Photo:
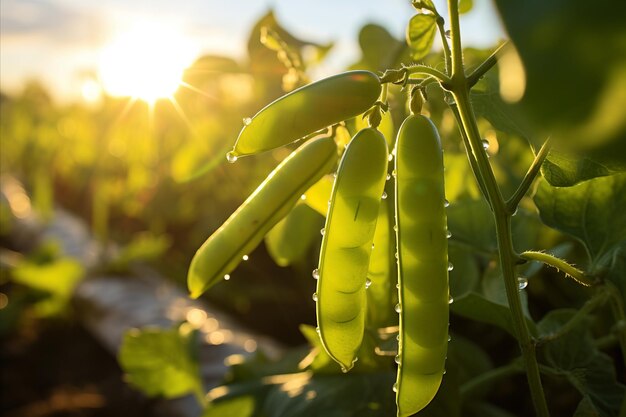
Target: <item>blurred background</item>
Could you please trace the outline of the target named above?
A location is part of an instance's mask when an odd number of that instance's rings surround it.
[[[99,340],[83,326],[90,310],[76,301],[75,293],[86,277],[128,277],[157,274],[184,294],[187,266],[195,251],[290,150],[284,148],[228,164],[224,155],[233,145],[245,117],[253,115],[268,102],[303,83],[353,67],[379,71],[410,61],[403,34],[413,11],[408,1],[233,1],[3,0],[0,6],[0,172],[2,187],[0,234],[2,275],[0,279],[0,336],[2,340],[2,381],[0,412],[13,416],[92,415],[152,415],[152,404],[126,384],[103,329]],[[287,267],[277,267],[262,245],[234,272],[228,285],[218,285],[206,295],[206,301],[236,318],[242,325],[289,347],[305,343],[298,325],[315,323],[312,271],[320,236],[315,232],[305,256]],[[476,47],[476,59],[505,36],[489,1],[478,0],[462,20],[465,45]],[[301,60],[296,72],[290,72],[275,52],[260,44],[260,27],[274,28]],[[456,135],[453,122],[435,107],[432,116],[444,121],[443,134]],[[108,297],[113,306],[120,297],[103,289],[82,297],[92,301]],[[316,232],[323,225],[323,217],[312,213],[309,221]],[[186,320],[206,323],[207,314],[195,312]],[[79,257],[67,252],[67,239],[73,239]],[[79,239],[65,237],[78,227],[83,233]],[[405,103],[398,103],[395,119],[402,117]],[[435,2],[443,14],[444,2]],[[131,327],[118,319],[118,326]]]

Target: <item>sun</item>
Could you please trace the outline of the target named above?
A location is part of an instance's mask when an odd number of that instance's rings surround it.
[[[99,76],[105,91],[112,96],[132,97],[137,99],[141,99],[149,103],[154,103],[157,99],[171,97],[179,87],[185,68],[191,64],[196,52],[192,40],[183,36],[180,32],[164,26],[151,23],[141,23],[124,32],[120,33],[101,53],[99,65]]]

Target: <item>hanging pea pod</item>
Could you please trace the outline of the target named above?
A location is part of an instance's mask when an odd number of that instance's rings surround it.
[[[435,127],[429,119],[419,114],[407,118],[400,128],[396,144],[396,219],[398,259],[399,301],[398,308],[400,329],[396,399],[399,417],[413,415],[426,406],[433,398],[437,392],[443,377],[448,340],[449,297],[448,278],[447,232],[445,208],[443,156],[439,136]]]
[[[317,289],[317,319],[323,346],[330,356],[347,371],[352,367],[363,338],[366,306],[365,289],[369,262],[379,209],[387,173],[387,144],[382,134],[375,129],[367,128],[357,133],[347,147],[341,160],[332,191],[321,248]]]
[[[247,122],[241,131],[233,149],[230,154],[230,158],[261,152],[288,144],[326,127],[358,115],[368,110],[377,100],[381,92],[380,81],[376,75],[368,71],[350,71],[326,78],[299,88],[285,95],[266,106]]]
[[[265,244],[268,252],[277,265],[284,267],[295,263],[305,258],[309,249],[315,241],[319,242],[320,235],[319,231],[323,223],[323,217],[304,203],[298,203],[288,214],[269,231],[265,237]]]
[[[217,231],[212,234],[196,253],[192,260],[188,274],[188,286],[192,297],[197,297],[233,270],[245,256],[260,243],[266,233],[287,214],[300,198],[303,192],[333,168],[337,160],[337,147],[331,136],[311,141],[300,147],[278,165],[263,182]]]

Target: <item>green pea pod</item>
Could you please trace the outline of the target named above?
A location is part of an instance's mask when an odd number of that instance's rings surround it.
[[[303,192],[333,168],[337,160],[337,148],[333,138],[325,137],[308,142],[291,154],[277,166],[259,186],[216,232],[212,234],[196,253],[191,263],[188,273],[188,286],[192,297],[197,297],[235,268],[246,254],[256,247],[271,228],[287,214],[300,198]]]
[[[365,112],[375,103],[381,92],[380,81],[376,75],[368,71],[350,71],[329,77],[307,85],[293,91],[272,102],[257,113],[241,131],[230,156],[235,157],[257,153],[286,145],[307,135],[331,125],[356,116]]]
[[[434,397],[442,380],[448,343],[449,303],[447,239],[447,232],[445,207],[443,156],[439,136],[435,127],[429,119],[419,114],[407,118],[400,128],[396,144],[396,214],[398,258],[399,302],[398,308],[400,329],[396,399],[399,417],[413,415],[426,406]]]
[[[319,276],[317,286],[317,319],[322,343],[327,353],[347,371],[351,369],[363,337],[366,306],[366,296],[365,291],[368,267],[380,204],[387,173],[387,144],[382,134],[375,129],[367,128],[357,133],[347,147],[341,160],[333,188],[323,236],[318,271]]]
[[[323,223],[323,218],[314,210],[303,203],[297,205],[279,222],[269,231],[265,237],[265,244],[268,252],[277,265],[285,267],[305,258],[309,249],[315,241],[319,241],[320,235],[319,231]]]
[[[393,230],[393,199],[388,198],[381,203],[373,241],[373,246],[367,275],[370,285],[367,294],[368,311],[367,324],[374,328],[379,328],[397,325],[397,317],[394,313],[393,307],[397,302],[397,294],[395,286],[397,279],[397,270],[395,256],[395,234]]]

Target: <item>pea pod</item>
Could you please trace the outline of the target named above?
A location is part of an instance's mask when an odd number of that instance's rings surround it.
[[[350,71],[326,78],[294,90],[271,103],[258,112],[242,129],[231,153],[231,157],[253,154],[286,145],[309,134],[341,121],[354,117],[368,110],[377,100],[381,91],[380,81],[376,75],[368,71]]]
[[[407,118],[400,128],[396,144],[396,214],[398,258],[399,302],[398,308],[400,329],[396,402],[399,417],[408,416],[418,412],[430,402],[437,392],[443,377],[448,338],[449,295],[448,280],[447,231],[445,209],[443,157],[439,136],[435,127],[429,119],[419,114]]]
[[[387,146],[384,136],[375,129],[367,128],[358,132],[348,145],[341,160],[331,195],[331,201],[325,224],[325,231],[322,242],[318,272],[319,276],[317,286],[317,319],[322,343],[327,353],[347,371],[352,367],[363,338],[366,304],[365,286],[374,233],[387,172]]]
[[[320,236],[319,231],[323,223],[323,218],[315,211],[304,203],[296,205],[291,211],[266,234],[265,239],[265,245],[269,254],[277,265],[284,267],[296,263],[301,260],[304,259],[313,243],[319,241]]]
[[[196,253],[192,260],[188,274],[188,286],[192,297],[197,297],[235,268],[245,255],[257,246],[269,230],[288,213],[300,198],[303,192],[334,167],[337,159],[337,148],[333,138],[326,137],[311,141],[300,147],[279,164],[247,199],[216,232],[212,234]]]

